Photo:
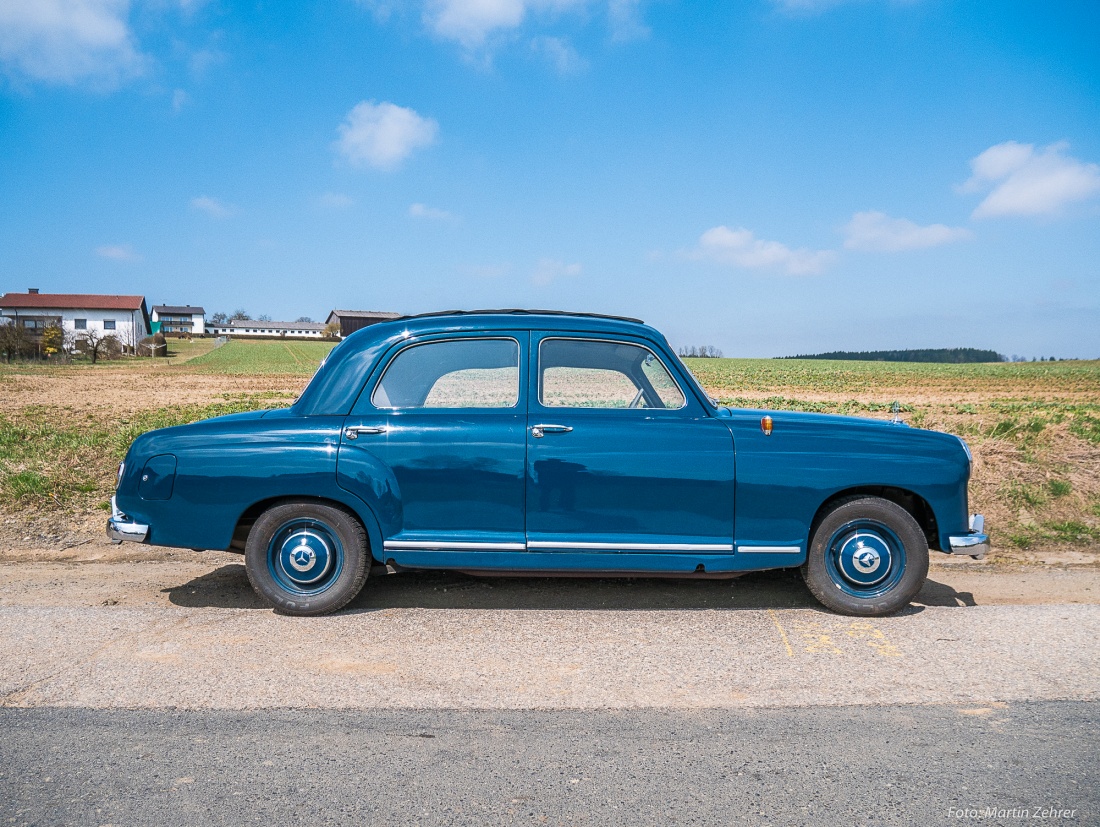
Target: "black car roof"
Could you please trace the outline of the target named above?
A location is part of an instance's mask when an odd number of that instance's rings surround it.
[[[601,319],[641,324],[646,324],[642,320],[635,318],[615,315],[581,312],[554,310],[524,309],[485,309],[483,310],[460,310],[440,311],[409,315],[386,321],[399,321],[450,316],[493,315],[523,315],[558,316]]]

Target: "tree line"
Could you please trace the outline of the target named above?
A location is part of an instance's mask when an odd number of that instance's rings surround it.
[[[815,354],[802,354],[794,356],[778,357],[784,359],[848,360],[871,361],[944,363],[983,363],[1008,361],[1006,357],[996,351],[972,348],[945,348],[941,349],[919,349],[853,352],[849,351],[838,351]]]

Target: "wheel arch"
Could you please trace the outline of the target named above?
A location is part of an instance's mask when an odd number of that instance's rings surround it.
[[[934,510],[925,498],[910,490],[898,486],[872,485],[849,488],[834,493],[819,506],[811,522],[807,544],[808,549],[822,520],[837,506],[846,501],[868,496],[878,497],[894,503],[906,510],[917,522],[926,538],[930,549],[940,550],[940,543],[938,526]]]
[[[383,548],[382,537],[378,522],[371,510],[362,504],[354,505],[345,501],[329,497],[310,495],[295,496],[291,495],[279,495],[260,500],[247,507],[241,514],[235,525],[229,550],[244,553],[246,540],[252,527],[261,515],[274,506],[289,503],[313,503],[337,508],[349,513],[356,518],[366,531],[371,557],[380,562],[385,561],[375,553],[381,553]]]

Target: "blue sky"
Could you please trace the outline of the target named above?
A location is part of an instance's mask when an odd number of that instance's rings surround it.
[[[201,304],[210,312],[240,307],[278,319],[323,318],[333,307],[421,312],[452,308],[533,306],[641,316],[679,344],[710,344],[739,357],[822,351],[971,346],[1022,355],[1100,358],[1100,3],[948,2],[941,0],[756,0],[688,3],[665,0],[334,0],[310,3],[233,2],[229,0],[0,0],[0,291],[141,293],[152,303]]]

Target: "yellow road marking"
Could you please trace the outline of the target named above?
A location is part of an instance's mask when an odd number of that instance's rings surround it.
[[[832,654],[839,655],[843,653],[835,644],[829,629],[823,624],[815,620],[798,618],[794,622],[795,630],[802,639],[804,651],[813,654]]]
[[[886,657],[901,657],[902,653],[896,646],[888,641],[884,633],[867,621],[852,621],[846,633],[848,637],[857,640],[863,640],[880,655]]]
[[[787,652],[788,657],[793,657],[793,651],[785,631],[779,621],[777,613],[773,609],[768,609],[768,612],[772,619],[781,637]]]

